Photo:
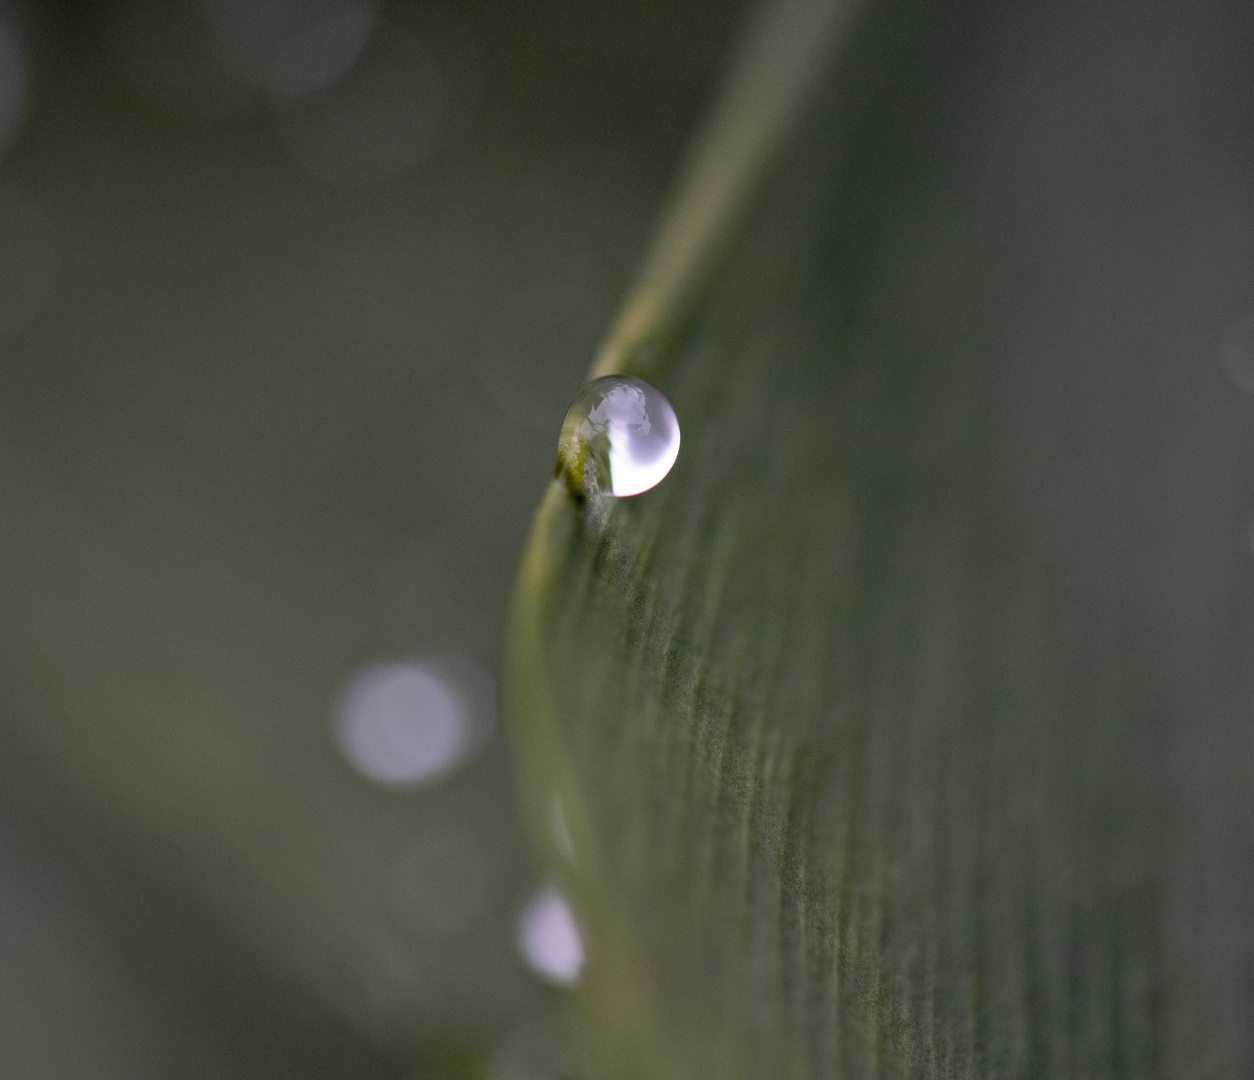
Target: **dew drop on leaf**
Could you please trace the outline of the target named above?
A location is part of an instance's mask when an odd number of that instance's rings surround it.
[[[667,475],[678,457],[680,432],[675,412],[664,395],[650,384],[636,378],[613,375],[592,380],[581,389],[565,418],[560,439],[557,470],[574,494],[585,496],[601,494],[619,497],[635,495],[654,487]]]

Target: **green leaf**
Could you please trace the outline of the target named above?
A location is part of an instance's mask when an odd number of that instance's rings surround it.
[[[733,198],[630,335],[618,323],[596,369],[645,376],[672,399],[683,430],[683,451],[669,479],[637,499],[576,501],[557,480],[542,503],[518,583],[510,647],[517,749],[534,833],[589,939],[581,997],[590,1039],[612,1075],[649,1077],[973,1076],[1240,1076],[1251,1070],[1254,772],[1249,734],[1254,588],[1237,536],[1251,485],[1249,408],[1222,379],[1217,353],[1224,326],[1249,299],[1250,200],[1232,160],[1232,131],[1200,121],[1237,84],[1220,61],[1185,48],[1220,25],[1198,12],[1162,25],[1119,14],[1077,36],[1065,17],[1014,26],[1007,15],[888,5],[867,13],[809,88],[796,123],[785,108],[762,130],[766,174],[728,164],[756,192],[740,227]]]

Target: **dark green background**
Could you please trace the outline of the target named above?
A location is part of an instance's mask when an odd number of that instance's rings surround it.
[[[414,1061],[459,1069],[554,1006],[514,953],[513,920],[532,883],[503,739],[458,773],[414,793],[380,789],[350,770],[329,735],[333,698],[360,663],[433,651],[463,652],[496,672],[511,578],[532,511],[550,475],[560,421],[641,252],[693,122],[709,93],[735,13],[730,3],[387,3],[381,16],[421,43],[441,80],[445,111],[429,153],[398,175],[375,184],[332,184],[301,167],[265,97],[223,71],[197,35],[194,4],[160,0],[133,4],[53,4],[13,9],[28,43],[32,79],[27,120],[0,165],[0,283],[12,291],[49,281],[36,317],[0,341],[0,1074],[16,1077],[288,1077],[407,1075]],[[495,867],[488,915],[462,937],[433,939],[414,929],[389,893],[389,865],[415,838],[450,829],[483,847]]]

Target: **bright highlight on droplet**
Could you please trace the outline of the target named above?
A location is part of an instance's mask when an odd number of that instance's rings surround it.
[[[491,682],[486,675],[466,661],[436,660],[423,662],[392,662],[368,667],[351,680],[341,699],[336,717],[336,737],[345,756],[361,773],[381,783],[396,786],[420,785],[444,774],[470,757],[483,743],[490,730],[492,718]]]
[[[657,485],[669,472],[678,457],[681,432],[673,408],[662,393],[641,379],[623,376],[606,376],[585,384],[566,415],[559,444],[558,471],[564,473],[572,491],[584,495],[607,494],[619,497],[636,495]]]
[[[585,959],[582,940],[572,912],[564,897],[555,889],[549,888],[538,893],[523,911],[518,924],[518,947],[529,966],[542,978],[561,985],[573,985],[579,978]]]

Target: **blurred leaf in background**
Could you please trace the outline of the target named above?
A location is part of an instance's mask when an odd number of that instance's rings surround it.
[[[25,1077],[546,1075],[562,1066],[553,1031],[554,995],[518,955],[515,924],[535,889],[498,719],[496,681],[508,588],[528,522],[549,475],[559,422],[639,254],[692,122],[712,84],[735,13],[730,3],[372,3],[367,0],[123,0],[99,4],[6,4],[0,11],[0,773],[0,1073]]]

